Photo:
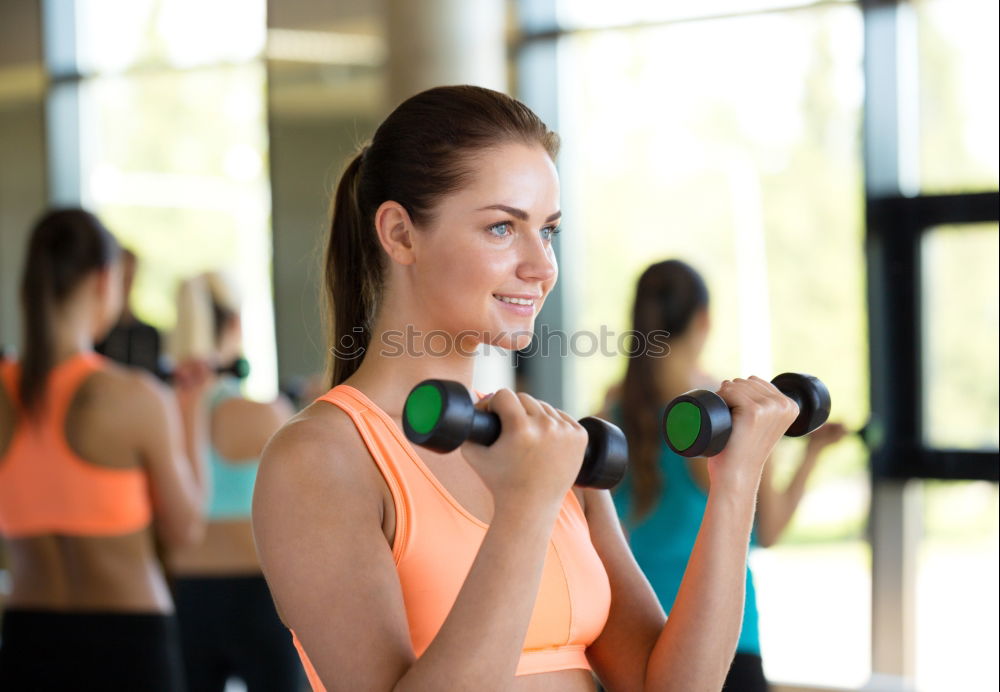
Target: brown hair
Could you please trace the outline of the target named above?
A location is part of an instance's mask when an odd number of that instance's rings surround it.
[[[377,129],[370,144],[362,148],[345,169],[335,194],[331,227],[326,251],[325,290],[328,316],[333,312],[328,329],[328,369],[331,387],[341,383],[358,369],[370,340],[373,323],[381,300],[386,260],[374,228],[374,213],[383,202],[391,200],[401,204],[416,224],[428,222],[439,199],[466,186],[474,174],[469,157],[476,152],[510,142],[540,145],[555,159],[560,140],[527,106],[502,93],[474,86],[450,86],[430,89],[411,97],[395,109]]]
[[[20,400],[29,413],[37,412],[43,404],[45,382],[55,363],[53,332],[54,313],[89,274],[107,267],[117,260],[120,250],[118,243],[96,216],[81,209],[63,209],[48,212],[37,221],[31,232],[21,285],[21,300],[23,320],[23,356],[21,363]]]
[[[657,389],[657,360],[649,354],[641,351],[629,359],[624,382],[622,408],[624,427],[630,452],[631,492],[631,520],[638,521],[652,510],[663,492],[663,479],[658,464],[661,445],[660,415],[665,404],[664,394]],[[667,260],[652,265],[645,270],[637,284],[633,315],[633,329],[643,336],[658,330],[669,332],[668,341],[683,335],[699,310],[708,307],[709,297],[705,282],[695,269],[680,260]]]

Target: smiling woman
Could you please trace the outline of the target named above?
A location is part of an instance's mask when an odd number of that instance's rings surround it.
[[[625,543],[608,491],[573,487],[589,440],[583,427],[567,414],[528,395],[501,389],[476,405],[499,415],[503,432],[489,448],[469,442],[446,454],[412,447],[401,432],[404,401],[413,385],[430,378],[472,382],[475,347],[483,343],[519,349],[529,345],[535,317],[559,275],[552,246],[560,214],[558,178],[554,164],[558,138],[524,104],[492,90],[465,86],[434,88],[408,99],[389,116],[347,168],[337,188],[327,256],[326,280],[331,312],[331,390],[295,417],[272,438],[261,463],[254,497],[253,528],[261,565],[284,622],[291,628],[314,689],[385,690],[434,689],[593,690],[595,674],[608,689],[719,689],[738,638],[745,557],[763,460],[796,413],[786,397],[758,378],[727,383],[720,393],[733,409],[734,431],[725,453],[708,462],[713,479],[701,531],[669,623]],[[401,349],[386,338],[403,333],[442,336],[447,348]],[[347,352],[337,348],[348,342],[363,346]]]

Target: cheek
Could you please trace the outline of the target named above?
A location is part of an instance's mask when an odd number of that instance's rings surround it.
[[[437,260],[429,267],[425,277],[433,295],[453,305],[457,302],[464,303],[489,298],[492,291],[497,289],[505,275],[511,272],[502,253],[491,253],[478,246],[474,245],[461,248],[454,248],[439,254]]]

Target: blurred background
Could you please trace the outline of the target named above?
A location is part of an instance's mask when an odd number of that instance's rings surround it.
[[[0,0],[0,344],[16,350],[20,337],[17,288],[29,227],[47,205],[81,205],[97,213],[140,262],[130,305],[137,318],[169,333],[178,281],[222,266],[243,286],[243,323],[252,397],[293,389],[324,367],[324,342],[318,284],[331,190],[345,162],[396,104],[424,87],[475,82],[521,98],[561,134],[563,232],[557,243],[562,277],[537,326],[571,335],[626,332],[636,277],[653,260],[685,258],[704,274],[713,297],[713,332],[706,363],[719,378],[795,370],[819,375],[833,392],[833,418],[879,433],[831,449],[781,545],[753,552],[766,673],[779,690],[844,689],[996,690],[998,683],[998,275],[998,6],[994,0],[697,0]],[[580,417],[600,408],[605,392],[624,374],[625,360],[587,336],[564,348],[491,363],[492,372]],[[780,467],[799,450],[786,441],[774,460]]]

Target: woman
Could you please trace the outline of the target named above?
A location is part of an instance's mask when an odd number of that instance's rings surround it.
[[[700,369],[699,360],[709,331],[708,290],[702,278],[692,267],[678,260],[667,260],[648,267],[638,281],[633,316],[633,329],[640,334],[669,333],[669,357],[655,357],[642,351],[629,359],[621,401],[612,417],[621,420],[629,442],[631,467],[625,481],[615,490],[615,503],[628,531],[632,551],[668,614],[672,611],[711,491],[710,460],[684,458],[671,451],[661,439],[662,410],[671,399],[694,388],[715,388],[715,381]],[[761,546],[773,545],[788,524],[804,492],[805,485],[822,449],[843,437],[845,431],[841,424],[829,423],[810,435],[801,463],[788,486],[782,492],[773,486],[771,464],[765,464],[758,493],[756,537]],[[747,567],[743,622],[733,663],[724,688],[736,692],[768,689],[761,661],[756,600],[752,575]]]
[[[300,686],[301,669],[288,632],[280,623],[257,560],[250,520],[251,502],[260,453],[269,437],[292,415],[291,406],[281,398],[265,404],[244,398],[239,381],[234,375],[224,374],[213,378],[202,411],[203,445],[207,462],[209,494],[204,509],[207,520],[204,541],[171,554],[170,563],[179,620],[188,692],[222,692],[230,676],[243,679],[249,692],[289,692]],[[198,360],[209,363],[211,370],[225,370],[241,357],[242,343],[238,301],[222,275],[212,272],[185,282],[181,287],[173,349],[178,361]]]
[[[557,278],[552,242],[560,218],[555,135],[524,105],[495,91],[467,86],[430,89],[407,100],[390,115],[347,168],[337,188],[327,258],[327,291],[332,303],[332,390],[287,423],[265,450],[254,498],[254,530],[263,569],[284,620],[297,637],[314,689],[375,690],[439,689],[594,690],[592,670],[609,689],[719,689],[738,637],[745,556],[759,471],[776,440],[795,416],[795,405],[759,378],[725,383],[721,395],[734,407],[735,429],[728,451],[711,462],[715,481],[689,573],[670,623],[628,550],[607,491],[572,488],[587,441],[581,425],[543,401],[502,389],[477,405],[499,415],[504,432],[490,448],[467,443],[451,454],[414,449],[400,433],[402,407],[409,390],[426,376],[471,383],[476,345],[486,342],[510,349],[527,346],[535,317]]]
[[[177,401],[149,375],[102,359],[92,349],[117,318],[121,305],[118,244],[95,216],[73,208],[43,215],[31,234],[21,288],[24,329],[21,362],[3,362],[0,392],[0,522],[12,583],[3,623],[0,657],[0,689],[182,690],[173,606],[155,550],[156,538],[168,547],[195,542],[201,534],[200,475],[185,452]]]

